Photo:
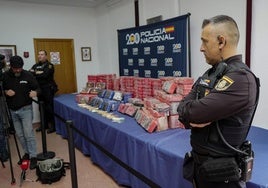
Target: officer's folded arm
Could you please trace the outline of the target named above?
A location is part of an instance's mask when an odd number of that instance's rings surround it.
[[[209,123],[198,123],[200,124],[194,123],[190,123],[190,124],[192,127],[201,128],[211,124],[211,122],[207,122]]]

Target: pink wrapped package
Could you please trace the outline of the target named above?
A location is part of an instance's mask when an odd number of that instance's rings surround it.
[[[184,96],[188,94],[191,90],[192,86],[192,84],[188,85],[184,84],[178,84],[176,91],[177,94],[180,94]]]
[[[180,84],[192,85],[194,83],[194,79],[190,77],[175,77],[174,80],[175,83]]]
[[[172,115],[168,117],[168,124],[169,128],[185,128],[183,124],[178,120],[179,116],[180,115]]]
[[[177,87],[177,84],[175,82],[171,81],[165,81],[163,84],[162,89],[166,92],[170,94],[173,94],[175,91]]]
[[[162,102],[157,99],[153,97],[147,97],[145,98],[144,99],[144,104],[146,108],[154,108],[155,104],[161,103]]]
[[[134,117],[138,109],[138,107],[133,106],[135,105],[131,105],[126,109],[125,114],[126,114],[132,117]]]
[[[169,129],[168,128],[168,123],[167,116],[165,116],[157,118],[157,124],[158,122],[157,131],[161,131]]]
[[[160,100],[164,101],[168,103],[174,102],[178,102],[182,100],[183,98],[184,97],[180,94],[165,94],[161,96]]]
[[[77,103],[81,104],[85,104],[89,102],[92,98],[96,96],[97,95],[91,94],[77,94],[75,98]]]

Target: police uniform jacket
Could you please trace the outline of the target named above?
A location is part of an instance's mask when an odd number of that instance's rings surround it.
[[[233,146],[236,147],[240,146],[246,138],[254,111],[256,103],[257,91],[257,85],[255,77],[248,68],[242,61],[242,55],[236,55],[225,60],[225,65],[224,70],[220,70],[221,74],[216,80],[211,89],[203,89],[201,98],[197,96],[200,95],[198,88],[200,84],[207,85],[214,79],[219,67],[217,65],[208,70],[201,78],[196,81],[191,91],[180,103],[178,110],[180,121],[184,123],[186,127],[191,128],[191,144],[194,151],[201,155],[216,156],[224,155],[232,152],[222,141],[220,138],[216,128],[216,122],[218,122],[219,127],[226,141]],[[197,128],[191,127],[189,123],[206,123],[208,122],[212,122],[211,124],[202,128]]]
[[[39,62],[32,66],[31,71],[36,78],[41,88],[44,86],[47,86],[54,83],[54,65],[51,63],[47,61],[45,62]]]
[[[22,70],[21,74],[19,77],[15,77],[15,76],[11,69],[10,70],[4,73],[3,80],[3,86],[4,90],[8,90],[10,89],[14,91],[15,95],[10,97],[6,95],[6,101],[9,108],[13,110],[17,110],[24,106],[32,104],[32,100],[29,96],[30,91],[35,91],[38,93],[40,93],[39,85],[33,75],[29,72],[25,70]]]

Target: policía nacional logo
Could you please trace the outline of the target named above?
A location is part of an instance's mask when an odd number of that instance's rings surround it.
[[[125,37],[127,46],[128,45],[132,45],[142,43],[142,44],[149,43],[160,42],[162,41],[173,40],[175,39],[173,35],[171,34],[175,32],[175,27],[174,25],[170,25],[168,26],[160,27],[153,29],[145,30],[140,32],[132,33],[127,33]]]

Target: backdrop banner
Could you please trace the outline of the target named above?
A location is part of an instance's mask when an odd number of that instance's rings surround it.
[[[153,24],[132,28],[118,30],[119,58],[120,76],[133,76],[157,78],[168,76],[174,76],[176,77],[187,76],[187,20],[189,15],[184,15]]]

